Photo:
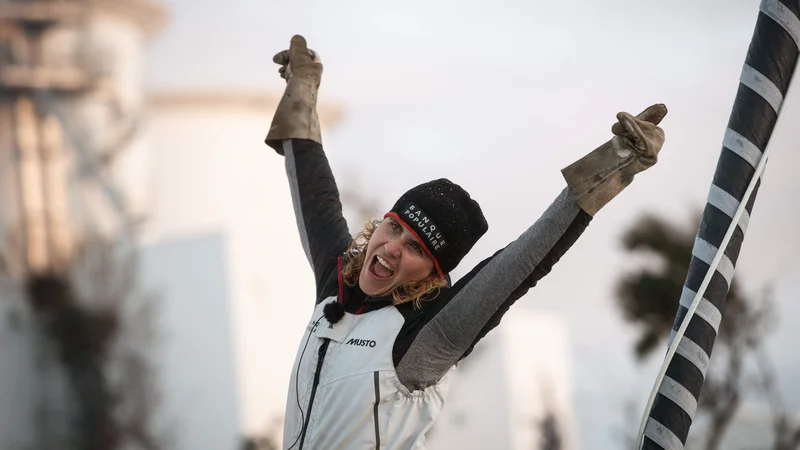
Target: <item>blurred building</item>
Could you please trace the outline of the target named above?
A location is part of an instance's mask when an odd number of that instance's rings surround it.
[[[210,399],[213,391],[227,392],[235,383],[236,414],[242,436],[262,435],[283,416],[290,372],[298,343],[313,307],[314,287],[312,272],[302,252],[282,157],[263,143],[280,95],[258,92],[192,91],[151,93],[149,97],[150,113],[147,136],[152,148],[149,181],[150,212],[145,229],[147,277],[155,288],[168,293],[164,325],[170,333],[166,348],[171,357],[164,363],[168,381],[180,398],[172,409],[179,412],[202,396]],[[190,442],[215,426],[207,421],[221,411],[210,409],[184,417]],[[339,109],[321,102],[319,112],[324,134],[339,121]],[[219,342],[230,340],[232,352]],[[235,380],[228,380],[226,369],[235,374]]]
[[[234,355],[233,328],[230,311],[231,297],[229,280],[230,270],[226,239],[222,231],[165,240],[143,247],[141,260],[143,282],[159,296],[157,330],[159,334],[156,347],[161,375],[159,379],[162,398],[159,414],[162,418],[162,424],[171,428],[173,441],[170,450],[208,449],[239,449],[241,427]]]
[[[79,250],[78,244],[92,236],[103,236],[124,253],[133,249],[136,224],[143,212],[138,181],[131,169],[139,164],[146,153],[139,133],[144,111],[141,77],[145,47],[149,39],[166,23],[167,15],[159,4],[150,0],[46,1],[0,0],[0,253],[2,257],[0,304],[0,440],[0,449],[58,448],[71,425],[66,406],[75,403],[70,378],[65,374],[57,348],[43,336],[41,319],[36,318],[21,286],[32,275],[64,270]]]
[[[485,337],[476,347],[473,353],[459,365],[454,376],[446,406],[428,436],[429,450],[481,450],[490,448],[513,450],[577,450],[576,431],[573,415],[573,391],[572,358],[566,325],[557,317],[515,307],[503,320],[499,326]]]
[[[292,296],[314,298],[301,288],[284,289],[293,285],[311,286],[303,276],[311,276],[303,258],[288,250],[296,233],[282,159],[262,143],[279,97],[271,94],[248,92],[186,92],[145,95],[142,80],[145,45],[168,21],[160,3],[148,0],[52,1],[0,1],[0,200],[0,241],[5,273],[15,280],[3,285],[0,324],[0,448],[48,447],[37,440],[47,424],[54,424],[51,435],[66,435],[63,417],[70,399],[68,381],[58,369],[57,355],[47,349],[19,286],[26,274],[63,266],[86,231],[103,234],[127,249],[143,234],[142,274],[145,286],[159,295],[158,345],[153,349],[160,367],[161,409],[158,413],[161,428],[168,428],[176,449],[238,448],[243,434],[259,434],[273,417],[281,417],[295,344],[284,345],[287,334],[302,330],[308,312]],[[326,127],[336,122],[339,111],[322,104],[321,118]],[[272,285],[278,279],[285,283],[279,288]]]

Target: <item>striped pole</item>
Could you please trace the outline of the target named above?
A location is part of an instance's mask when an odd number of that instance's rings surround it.
[[[800,44],[800,0],[762,0],[757,22],[741,75],[739,87],[724,137],[722,149],[692,252],[692,257],[670,340],[670,349],[650,399],[636,448],[647,450],[681,450],[686,442],[699,399],[736,264],[760,183],[760,176],[767,159],[766,150],[796,66]]]

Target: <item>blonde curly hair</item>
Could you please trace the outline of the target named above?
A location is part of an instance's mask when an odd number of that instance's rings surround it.
[[[414,308],[419,309],[424,301],[433,300],[438,296],[440,289],[447,285],[447,281],[436,273],[433,273],[421,280],[408,282],[394,289],[392,293],[393,304],[397,305],[413,301]],[[362,231],[356,234],[349,246],[347,251],[352,257],[348,259],[342,270],[343,279],[346,285],[353,287],[357,286],[360,274],[366,258],[366,249],[373,234],[383,220],[369,220],[365,225]]]

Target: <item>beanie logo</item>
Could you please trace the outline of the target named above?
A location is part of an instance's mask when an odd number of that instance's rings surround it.
[[[420,237],[426,241],[425,243],[431,252],[445,248],[447,244],[439,228],[427,214],[423,210],[413,203],[407,203],[402,212],[401,217]]]

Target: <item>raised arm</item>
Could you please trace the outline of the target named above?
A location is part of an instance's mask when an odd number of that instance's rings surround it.
[[[351,239],[343,214],[337,186],[321,143],[321,133],[316,110],[317,95],[321,79],[322,66],[317,55],[307,48],[305,40],[300,36],[293,36],[289,50],[276,54],[274,61],[281,66],[280,73],[287,81],[285,92],[278,106],[265,142],[285,158],[285,165],[298,229],[304,251],[314,272],[317,286],[317,302],[324,298],[323,285],[336,269],[336,257],[345,251]]]
[[[454,285],[440,300],[440,309],[419,332],[397,365],[397,373],[404,385],[412,389],[422,389],[437,382],[452,365],[468,354],[479,340],[499,323],[503,314],[547,273],[577,240],[597,212],[631,182],[634,175],[655,164],[664,139],[663,132],[657,125],[666,113],[666,108],[656,104],[635,118],[626,113],[618,114],[619,122],[612,127],[615,136],[609,141],[562,171],[567,182],[567,186],[538,220],[517,239],[491,257],[483,261]]]

